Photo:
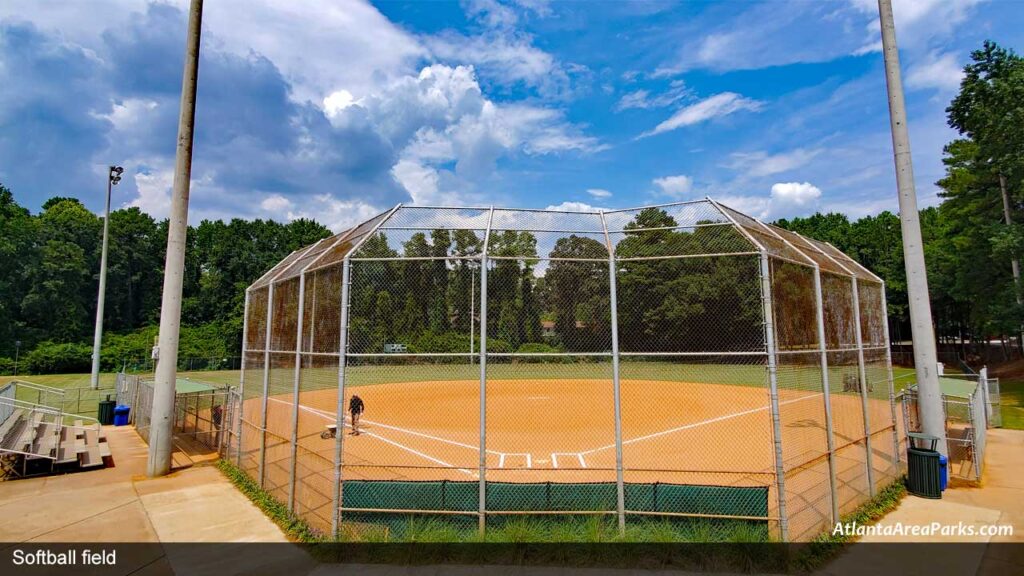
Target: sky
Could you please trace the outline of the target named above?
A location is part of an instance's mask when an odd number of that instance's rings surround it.
[[[546,0],[467,0],[460,3],[345,0],[214,0],[205,2],[189,222],[221,218],[314,218],[337,232],[398,204],[612,209],[708,197],[767,221],[833,210],[856,218],[898,208],[876,0],[677,2],[550,2]],[[0,0],[0,182],[34,213],[51,196],[77,196],[92,210],[102,212],[108,164],[123,165],[126,175],[113,193],[113,207],[136,206],[157,218],[165,218],[170,204],[188,0],[40,0],[30,3]],[[937,205],[943,146],[957,135],[946,125],[945,112],[972,51],[986,39],[1024,51],[1024,2],[1013,0],[894,0],[919,204]]]

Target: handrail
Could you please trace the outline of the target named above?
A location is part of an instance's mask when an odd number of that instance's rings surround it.
[[[0,404],[5,404],[17,407],[18,408],[26,408],[40,411],[46,413],[56,415],[64,414],[61,410],[35,403],[14,398],[6,398],[0,397]]]
[[[55,393],[64,396],[65,394],[65,389],[42,385],[22,380],[13,380],[9,383],[18,386],[23,386],[28,388],[42,391]]]

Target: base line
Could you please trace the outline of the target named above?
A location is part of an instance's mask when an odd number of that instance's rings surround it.
[[[362,433],[397,447],[408,452],[425,459],[448,468],[454,469],[471,476],[478,477],[477,473],[467,469],[455,467],[456,466],[399,443],[372,432],[362,432]],[[325,418],[332,417],[329,413],[306,407],[300,404],[299,408],[313,413]],[[293,406],[293,403],[274,398],[267,399],[280,403]],[[346,423],[343,425],[351,428],[351,424]],[[387,468],[387,465],[381,465],[382,468]]]
[[[725,415],[698,422],[688,424],[674,428],[622,441],[622,445],[626,445],[685,430],[734,418],[751,414],[770,409],[770,406],[764,406],[754,409]],[[780,402],[780,406],[801,401],[822,397],[824,393],[818,393],[812,395]],[[581,456],[608,449],[615,448],[616,444],[610,444],[579,453]]]

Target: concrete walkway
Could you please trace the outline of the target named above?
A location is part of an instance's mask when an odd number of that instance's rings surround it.
[[[145,476],[147,447],[132,427],[104,427],[116,465],[105,469],[0,483],[0,550],[7,550],[21,543],[59,542],[142,542],[159,543],[200,542],[288,542],[281,530],[227,480],[220,471],[208,462],[176,471],[164,478],[150,479]],[[157,554],[153,557],[130,559],[137,569],[167,567],[167,555]],[[290,560],[309,562],[304,553],[295,549],[296,556],[284,554]],[[242,563],[224,574],[253,572]],[[270,569],[259,559],[253,559],[253,564]],[[140,548],[150,555],[159,548]]]
[[[939,500],[907,496],[898,508],[876,524],[883,527],[908,526],[927,526],[935,522],[958,529],[975,530],[975,536],[962,534],[934,535],[879,535],[862,538],[861,542],[884,543],[911,542],[953,543],[962,542],[983,543],[989,546],[932,546],[921,548],[901,548],[897,551],[883,546],[854,547],[820,572],[821,576],[860,574],[880,574],[899,573],[911,575],[963,574],[981,576],[1015,574],[1024,574],[1024,531],[1024,431],[992,429],[988,431],[986,465],[980,487],[950,487]],[[981,526],[1012,526],[1013,536],[990,536],[977,534]],[[1014,546],[1000,545],[1006,543],[1018,543]]]

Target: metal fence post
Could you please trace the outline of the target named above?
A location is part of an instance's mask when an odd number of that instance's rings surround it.
[[[869,496],[873,498],[875,494],[874,474],[872,462],[873,456],[871,441],[871,434],[868,392],[868,386],[864,356],[863,341],[861,329],[860,304],[858,282],[855,275],[852,279],[855,328],[859,376],[865,438],[866,467]]]
[[[302,272],[299,279],[298,314],[296,337],[295,364],[294,368],[292,426],[291,447],[291,458],[289,478],[288,501],[288,509],[293,512],[294,508],[297,461],[298,424],[300,384],[303,340],[304,303],[306,274]]]
[[[773,430],[775,457],[775,470],[778,498],[778,504],[781,541],[788,541],[788,518],[786,506],[785,474],[782,445],[777,374],[776,346],[774,329],[769,258],[767,250],[762,250],[760,258],[762,303],[764,319],[765,344],[767,357],[771,415]]]
[[[479,391],[479,456],[478,515],[478,531],[482,536],[486,529],[486,394],[487,358],[486,354],[487,346],[487,301],[488,297],[487,284],[487,274],[489,241],[494,210],[492,206],[489,213],[481,257],[480,332],[479,349],[480,380]]]
[[[237,436],[235,439],[237,444],[236,461],[236,465],[241,467],[242,442],[243,426],[244,389],[245,377],[245,368],[248,344],[248,330],[250,295],[250,291],[248,288],[245,293],[243,324],[243,335],[241,351],[239,386],[237,412]]]
[[[824,319],[823,300],[820,269],[816,263],[814,270],[814,282],[816,306],[817,333],[819,342],[824,410],[827,442],[832,523],[838,522],[840,518],[838,500],[836,473],[833,422],[831,406],[826,337]]]
[[[611,332],[613,395],[615,447],[616,455],[616,509],[620,534],[625,534],[624,464],[623,459],[621,408],[621,392],[619,342],[617,310],[617,295],[616,266],[614,252],[608,233],[606,220],[603,211],[601,217],[607,247],[609,252],[610,324]]]
[[[274,285],[272,281],[268,288],[267,313],[265,335],[264,367],[260,430],[258,477],[258,482],[261,488],[264,486],[265,468],[266,426],[268,403],[270,368],[271,331],[273,316],[272,310],[273,303]]]
[[[335,453],[334,457],[335,475],[333,498],[332,534],[337,535],[340,528],[342,500],[343,464],[344,409],[346,366],[348,342],[348,325],[350,282],[350,262],[347,254],[342,263],[342,275],[340,321],[340,334],[338,384],[338,390],[336,410],[335,431]]]
[[[881,305],[884,322],[883,323],[886,365],[891,416],[893,431],[893,456],[894,476],[898,476],[900,472],[900,463],[899,434],[897,422],[897,412],[895,399],[894,380],[892,366],[891,346],[887,305],[887,299],[884,282],[880,287],[881,295]]]

